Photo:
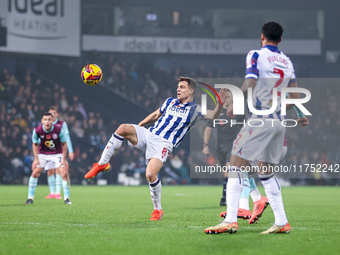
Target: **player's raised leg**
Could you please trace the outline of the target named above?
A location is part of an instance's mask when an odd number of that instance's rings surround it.
[[[121,124],[112,136],[108,142],[104,150],[98,163],[94,163],[92,168],[84,177],[88,179],[94,177],[99,173],[103,171],[108,171],[110,167],[109,161],[116,151],[121,147],[122,143],[124,140],[124,138],[128,139],[133,145],[136,145],[138,141],[135,128],[132,125],[128,124]]]
[[[161,201],[162,185],[161,181],[158,177],[158,173],[163,165],[163,163],[157,158],[151,158],[146,169],[146,177],[149,184],[151,199],[153,203],[154,209],[151,216],[150,221],[152,221],[161,220],[163,215],[163,209],[162,211]]]
[[[256,222],[262,215],[264,211],[267,207],[269,205],[268,198],[261,195],[255,183],[255,180],[250,176],[249,180],[250,192],[250,196],[252,197],[253,203],[253,211],[249,220],[249,223],[252,224]]]

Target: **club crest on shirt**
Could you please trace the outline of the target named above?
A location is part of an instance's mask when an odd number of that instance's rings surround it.
[[[57,139],[58,138],[58,134],[57,133],[53,133],[52,136],[53,139]]]

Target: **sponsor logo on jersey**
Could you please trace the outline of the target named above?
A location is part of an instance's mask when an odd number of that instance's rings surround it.
[[[168,109],[168,113],[175,116],[183,118],[185,118],[189,112],[189,110],[190,106],[188,109],[180,107],[181,106],[173,106]]]
[[[44,135],[42,135],[39,137],[43,139],[44,137]]]

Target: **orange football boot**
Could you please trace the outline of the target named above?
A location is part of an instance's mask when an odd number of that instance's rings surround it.
[[[263,196],[262,196],[260,200],[256,202],[254,202],[253,210],[250,220],[249,218],[249,223],[252,224],[256,222],[261,217],[263,212],[267,207],[269,205],[268,198]]]
[[[99,165],[98,163],[94,163],[92,168],[87,174],[86,172],[85,178],[88,179],[92,178],[98,175],[99,173],[104,171],[104,172],[109,170],[110,169],[110,165],[111,164],[107,163],[104,165]]]
[[[242,208],[238,208],[237,218],[243,219],[246,220],[251,218],[251,214],[250,210],[247,210]],[[220,213],[220,217],[225,218],[227,214],[227,211],[225,211]]]
[[[227,223],[223,221],[223,222],[215,226],[210,227],[206,229],[205,228],[205,233],[208,234],[219,234],[229,232],[227,233],[233,234],[237,232],[238,228],[238,224],[237,222],[233,223]]]
[[[150,221],[154,221],[161,220],[163,215],[163,211],[162,209],[160,210],[154,209],[151,215]]]
[[[283,226],[278,226],[274,224],[272,227],[265,231],[261,232],[261,234],[266,234],[281,233],[285,233],[289,234],[291,230],[291,227],[289,223],[287,223]]]

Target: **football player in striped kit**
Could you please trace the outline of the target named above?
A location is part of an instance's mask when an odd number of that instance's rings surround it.
[[[290,233],[291,229],[284,209],[280,186],[278,182],[270,168],[279,163],[282,147],[284,142],[285,128],[281,122],[286,117],[281,112],[281,107],[279,104],[272,114],[266,115],[261,115],[249,114],[249,119],[256,121],[267,120],[263,126],[253,127],[247,125],[241,129],[237,137],[234,141],[230,165],[234,171],[229,172],[227,188],[227,215],[223,222],[217,225],[205,229],[205,233],[209,234],[230,233],[236,233],[238,229],[237,216],[239,201],[243,188],[243,171],[250,161],[258,161],[259,170],[258,175],[264,187],[267,197],[275,216],[275,225],[260,234],[283,233]],[[281,89],[287,87],[297,87],[296,79],[293,65],[289,58],[278,50],[278,45],[281,41],[283,30],[282,26],[275,22],[268,22],[262,26],[261,43],[262,48],[258,50],[253,50],[248,53],[246,60],[246,77],[241,89],[245,95],[250,87],[253,89],[252,98],[252,102],[257,110],[267,110],[272,107],[273,89],[277,87],[277,97],[281,98]],[[299,94],[295,92],[289,93],[289,97],[295,99],[299,98]],[[233,107],[228,108],[227,115],[231,118]],[[288,104],[285,110],[290,110],[294,105]],[[302,125],[306,120],[303,118],[299,124]]]
[[[203,116],[201,112],[201,108],[194,99],[194,94],[198,85],[194,79],[187,77],[181,77],[178,79],[177,92],[177,98],[169,98],[162,104],[160,108],[148,116],[137,125],[127,124],[122,124],[115,132],[112,136],[103,152],[99,162],[94,164],[92,168],[85,176],[87,179],[95,176],[100,172],[109,170],[110,166],[108,162],[112,156],[121,146],[124,139],[128,140],[129,145],[145,151],[147,168],[146,169],[146,177],[149,184],[151,197],[154,207],[150,221],[162,220],[163,212],[161,205],[161,194],[162,186],[161,182],[158,178],[158,173],[172,150],[178,146],[184,137],[199,119],[216,119],[220,114],[227,95],[227,89],[220,89],[219,96],[221,100],[212,111],[210,110]],[[153,122],[153,126],[147,129],[143,126]]]

